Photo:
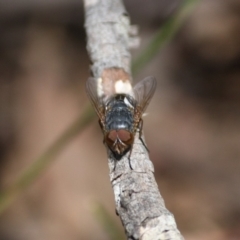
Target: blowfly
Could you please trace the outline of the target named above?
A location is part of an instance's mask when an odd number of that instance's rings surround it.
[[[120,93],[114,94],[107,97],[103,95],[102,96],[98,96],[97,86],[95,78],[89,78],[86,85],[86,89],[89,97],[98,115],[99,119],[99,123],[103,133],[104,137],[103,141],[106,146],[110,149],[114,156],[117,160],[121,159],[129,150],[130,152],[130,157],[136,131],[139,131],[139,137],[141,141],[146,148],[148,150],[142,138],[142,132],[143,122],[142,117],[155,91],[156,87],[156,81],[154,77],[147,77],[133,87],[132,94]]]

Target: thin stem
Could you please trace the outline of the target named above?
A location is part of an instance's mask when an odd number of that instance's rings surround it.
[[[160,29],[156,33],[148,45],[141,53],[137,58],[137,59],[133,61],[132,67],[132,71],[133,75],[138,71],[141,69],[154,58],[154,57],[165,45],[167,43],[171,40],[176,33],[183,24],[189,15],[192,11],[198,1],[199,0],[185,0],[175,15],[169,18]]]

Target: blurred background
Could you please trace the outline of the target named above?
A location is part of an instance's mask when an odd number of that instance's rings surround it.
[[[144,120],[144,130],[159,187],[167,207],[174,215],[179,228],[187,240],[240,240],[240,0],[201,0],[171,40],[143,67],[136,72],[135,82],[149,75],[157,76],[158,89],[148,109],[148,115]],[[0,0],[0,190],[4,191],[60,136],[63,131],[77,119],[88,102],[85,92],[85,82],[89,75],[89,60],[86,50],[83,5],[81,0],[53,0],[49,1],[31,0]],[[101,240],[114,239],[104,225],[107,217],[123,232],[120,221],[115,215],[114,199],[109,179],[105,148],[102,144],[102,135],[96,119],[66,146],[32,184],[0,215],[0,240],[62,240],[97,239]],[[181,0],[126,0],[125,5],[131,17],[131,22],[140,27],[141,46],[133,52],[133,59],[137,59],[142,50],[149,45],[154,35],[176,12],[181,4]]]

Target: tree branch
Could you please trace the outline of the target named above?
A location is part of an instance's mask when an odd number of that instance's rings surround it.
[[[117,161],[107,148],[110,173],[110,178],[114,192],[116,208],[116,212],[120,217],[128,239],[140,239],[145,240],[150,239],[167,240],[183,240],[183,238],[178,230],[173,216],[166,208],[153,175],[154,169],[153,165],[149,158],[147,151],[139,139],[138,133],[136,135],[131,156],[131,168],[128,157],[126,155]],[[87,34],[87,48],[92,62],[91,71],[97,82],[102,82],[104,94],[110,94],[115,83],[120,80],[127,82],[131,82],[131,73],[130,69],[131,63],[131,57],[129,52],[129,48],[135,40],[130,37],[131,28],[129,18],[123,5],[121,0],[85,0],[85,26]]]

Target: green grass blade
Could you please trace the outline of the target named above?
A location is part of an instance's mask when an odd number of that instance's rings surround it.
[[[133,62],[132,67],[132,72],[134,76],[140,69],[141,69],[151,61],[154,57],[173,37],[182,25],[186,19],[192,11],[198,1],[199,0],[185,0],[175,15],[169,18],[160,29],[161,30],[157,31],[148,45],[141,53]]]
[[[83,131],[85,127],[91,123],[94,118],[95,114],[92,108],[88,105],[85,109],[81,115],[72,125],[68,127],[62,135],[51,145],[49,147],[43,154],[34,161],[26,171],[22,173],[18,179],[9,187],[4,192],[0,193],[0,214],[15,200],[21,192],[31,185],[32,182],[37,179],[43,171],[47,169],[54,159],[55,156],[61,152],[64,148],[72,139]]]
[[[107,210],[102,204],[98,203],[97,203],[94,209],[94,214],[102,227],[108,235],[110,240],[121,240],[125,239],[125,236],[123,231],[118,226],[115,221],[111,216]]]

